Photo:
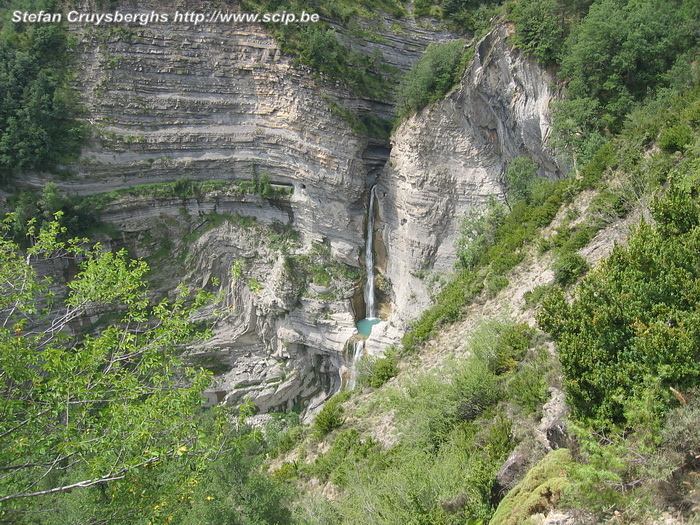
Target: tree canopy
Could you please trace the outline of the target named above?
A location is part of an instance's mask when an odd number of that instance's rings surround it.
[[[75,119],[79,111],[73,91],[69,84],[70,69],[68,65],[70,60],[69,46],[67,32],[61,24],[33,25],[16,24],[8,21],[0,26],[0,123],[0,182],[21,171],[49,169],[75,155],[85,135],[84,125]],[[56,9],[56,3],[52,1],[35,2],[34,9]],[[8,11],[16,4],[12,2]]]
[[[125,251],[105,252],[99,244],[87,248],[81,240],[59,241],[62,228],[55,221],[40,229],[30,224],[31,246],[23,252],[13,240],[0,239],[0,434],[0,516],[10,517],[31,507],[26,500],[95,485],[135,480],[140,472],[185,456],[206,456],[210,442],[198,430],[201,393],[209,378],[205,371],[184,367],[179,355],[183,344],[196,335],[197,329],[189,317],[208,297],[202,293],[193,298],[182,288],[174,299],[150,304],[144,280],[148,267],[143,261],[129,260]],[[65,294],[46,277],[41,277],[48,265],[75,266],[76,276],[68,282]],[[99,318],[108,313],[113,322],[102,324]],[[87,319],[97,319],[95,327],[84,326]],[[7,235],[12,217],[1,225]]]

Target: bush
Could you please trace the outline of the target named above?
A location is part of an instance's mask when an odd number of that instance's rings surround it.
[[[405,116],[418,110],[425,106],[442,98],[458,80],[463,70],[463,52],[465,43],[462,39],[439,45],[430,45],[423,56],[406,76],[400,86],[397,98],[397,106],[400,116]]]
[[[199,198],[202,191],[201,184],[186,177],[180,177],[174,182],[172,187],[173,193],[183,201],[183,203],[190,198]]]
[[[588,264],[585,259],[576,253],[566,253],[556,259],[553,265],[555,283],[564,287],[571,285],[580,277],[588,271]]]
[[[527,413],[534,413],[540,410],[549,397],[548,386],[546,377],[550,369],[549,356],[546,349],[539,349],[534,355],[523,362],[519,365],[517,370],[510,379],[507,386],[507,399],[524,408]]]
[[[524,200],[529,202],[532,195],[532,187],[537,176],[537,165],[531,159],[524,157],[517,157],[508,167],[505,175],[508,186],[508,192],[514,200]]]
[[[56,220],[66,229],[65,237],[83,236],[102,223],[95,214],[94,208],[90,207],[87,202],[79,197],[69,196],[61,192],[55,183],[49,182],[44,187],[41,194],[22,192],[12,201],[14,212],[11,231],[14,238],[21,244],[26,243],[27,239],[26,234],[29,221],[34,219],[40,227]],[[56,219],[56,214],[60,214],[60,218]]]
[[[534,337],[533,331],[525,324],[510,323],[499,320],[492,320],[481,324],[474,332],[470,341],[470,349],[477,360],[487,363],[488,370],[497,375],[501,375],[515,368],[517,362],[523,359]]]
[[[324,481],[330,480],[340,486],[345,486],[348,475],[347,470],[352,468],[356,463],[369,458],[378,459],[379,452],[377,444],[370,438],[362,439],[357,429],[348,429],[339,432],[335,438],[328,452],[317,458],[313,465],[302,469],[303,474],[316,477]]]
[[[659,147],[664,151],[668,153],[673,153],[679,151],[683,151],[687,145],[692,141],[692,132],[689,126],[685,124],[677,124],[679,125],[672,126],[663,130],[658,140]]]
[[[663,197],[656,197],[652,202],[650,207],[652,216],[657,223],[659,230],[665,234],[670,235],[675,235],[684,234],[697,227],[700,223],[700,214],[696,205],[690,200],[688,195],[677,187],[672,185]]]
[[[463,367],[458,371],[453,380],[453,387],[457,403],[457,415],[460,420],[473,421],[482,413],[501,399],[501,391],[498,386],[496,376],[490,371],[487,363],[476,359],[471,361],[468,367]]]
[[[578,287],[575,301],[569,307],[560,292],[547,296],[537,317],[541,326],[557,339],[564,376],[564,384],[574,413],[580,417],[596,419],[601,425],[624,424],[628,417],[626,411],[631,399],[644,397],[646,391],[653,387],[662,392],[669,387],[684,389],[693,386],[700,378],[700,357],[696,341],[700,334],[700,325],[697,321],[698,287],[700,280],[700,267],[697,262],[697,243],[700,236],[700,228],[696,227],[685,233],[670,234],[654,230],[644,222],[629,239],[627,247],[617,247],[606,261]],[[659,411],[658,405],[653,405],[652,410]]]
[[[472,210],[466,215],[461,224],[461,235],[456,245],[457,250],[458,266],[469,269],[474,269],[480,262],[487,250],[496,243],[496,231],[507,220],[507,211],[504,205],[492,198],[485,207]]]
[[[507,278],[501,275],[495,275],[489,277],[485,282],[485,286],[487,297],[491,298],[495,297],[499,292],[508,286],[509,282]]]
[[[561,200],[560,196],[550,195],[544,203],[536,208],[530,213],[530,217],[535,226],[542,228],[548,226],[557,214],[561,206]]]
[[[344,422],[343,413],[344,411],[341,405],[348,397],[349,393],[337,394],[324,404],[321,410],[313,421],[313,428],[317,437],[321,437],[325,436],[334,430],[340,427]]]
[[[377,359],[370,356],[366,356],[360,361],[359,365],[358,384],[365,385],[374,388],[379,388],[389,380],[395,376],[398,372],[397,359],[394,352],[389,352],[385,357]]]

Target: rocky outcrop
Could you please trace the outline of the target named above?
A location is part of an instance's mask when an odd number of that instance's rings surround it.
[[[430,304],[429,284],[431,275],[451,271],[456,259],[455,246],[462,217],[471,209],[484,205],[490,197],[503,198],[502,178],[510,161],[519,156],[531,157],[538,165],[542,176],[558,177],[560,169],[547,142],[550,133],[549,102],[556,94],[552,89],[553,78],[532,60],[510,46],[507,40],[509,29],[500,25],[476,45],[473,62],[465,72],[460,84],[443,100],[405,120],[393,136],[391,156],[380,179],[378,190],[379,230],[375,244],[378,254],[378,269],[391,285],[392,315],[389,320],[400,328]]]
[[[323,95],[326,91],[310,71],[293,65],[293,58],[282,55],[273,37],[261,25],[239,24],[191,24],[172,21],[166,24],[103,26],[71,26],[79,40],[77,86],[88,113],[93,139],[78,162],[66,167],[74,176],[58,184],[71,193],[88,194],[181,178],[196,180],[229,180],[252,179],[254,169],[258,175],[268,174],[272,181],[295,187],[290,203],[294,216],[294,226],[308,241],[328,238],[337,252],[356,265],[361,241],[367,170],[362,154],[373,144],[354,133],[342,119],[334,115]],[[162,1],[122,2],[121,11],[163,11]],[[201,5],[178,3],[167,10],[203,9]],[[338,87],[333,96],[351,98],[351,94]],[[355,99],[354,105],[371,109],[373,103]]]
[[[246,398],[252,399],[261,411],[300,409],[312,411],[340,388],[344,344],[355,332],[354,318],[349,307],[356,283],[332,269],[338,267],[322,247],[316,246],[312,256],[303,248],[290,244],[286,249],[278,250],[269,246],[264,238],[270,231],[258,226],[241,227],[227,222],[201,236],[191,248],[190,280],[201,287],[209,287],[211,279],[216,278],[223,293],[221,309],[223,313],[214,326],[212,338],[190,351],[189,357],[194,363],[215,363],[216,377],[208,392],[212,401],[236,404]],[[328,269],[328,281],[318,284],[304,272],[303,264]]]

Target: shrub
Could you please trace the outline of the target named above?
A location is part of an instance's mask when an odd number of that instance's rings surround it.
[[[552,195],[541,205],[536,208],[530,213],[530,217],[535,226],[542,228],[548,226],[554,218],[559,210],[561,205],[561,198],[557,196]]]
[[[626,216],[630,209],[629,203],[624,200],[619,194],[603,189],[592,201],[589,209],[589,213],[597,225],[604,226],[618,219]]]
[[[575,301],[569,307],[560,291],[547,297],[537,317],[539,324],[554,336],[558,343],[564,375],[564,384],[574,413],[584,418],[594,418],[603,425],[622,424],[628,419],[625,410],[630,399],[641,397],[660,380],[660,392],[669,387],[683,389],[694,385],[700,377],[700,358],[696,341],[700,331],[697,319],[698,287],[700,272],[696,254],[700,230],[697,226],[687,233],[674,235],[654,230],[644,222],[630,238],[626,247],[617,247],[606,261],[578,287]]]
[[[341,405],[348,397],[347,393],[338,394],[325,403],[313,422],[313,428],[317,437],[322,437],[343,425],[344,420],[343,415],[344,410]]]
[[[11,228],[13,237],[22,244],[26,242],[27,225],[31,219],[35,219],[40,227],[56,219],[56,214],[61,214],[57,221],[68,230],[63,235],[71,237],[84,235],[102,224],[95,213],[94,208],[89,206],[87,202],[79,197],[69,196],[61,192],[55,183],[50,182],[45,185],[41,194],[22,192],[14,200],[13,205],[15,213],[13,219]]]
[[[530,201],[532,194],[532,187],[537,175],[537,165],[531,159],[524,157],[517,157],[508,167],[505,175],[508,186],[508,193],[516,200],[521,200]]]
[[[564,287],[571,285],[580,277],[588,271],[588,264],[584,258],[575,253],[566,253],[556,259],[553,265],[555,283]]]
[[[651,212],[652,216],[657,223],[659,230],[668,235],[677,235],[686,233],[696,227],[700,224],[700,214],[696,205],[689,199],[687,194],[675,186],[671,186],[663,197],[656,197],[651,204]]]
[[[487,363],[479,360],[471,360],[468,367],[462,367],[454,377],[453,387],[457,402],[457,415],[461,420],[472,421],[483,412],[501,399],[501,392],[498,386],[496,376],[490,371]]]
[[[508,286],[509,282],[507,278],[501,275],[495,275],[488,278],[485,283],[486,293],[488,297],[494,297],[502,290]]]
[[[684,150],[687,145],[692,141],[692,132],[689,126],[685,124],[677,124],[677,125],[669,127],[663,130],[658,140],[659,147],[664,151],[668,153],[672,153]]]
[[[389,352],[385,357],[377,359],[370,356],[364,357],[360,362],[359,366],[358,383],[364,385],[374,388],[379,388],[390,379],[394,377],[398,372],[397,359],[394,352]]]
[[[598,228],[589,226],[585,226],[571,232],[569,237],[562,247],[562,250],[566,252],[574,252],[588,245],[598,230]]]
[[[473,333],[470,343],[470,348],[476,360],[485,362],[489,371],[497,375],[501,375],[515,368],[517,362],[523,359],[533,339],[533,331],[525,324],[511,323],[499,320],[492,320],[481,324]]]
[[[507,219],[506,206],[492,198],[485,207],[471,210],[464,218],[461,225],[461,235],[456,245],[457,251],[458,265],[463,268],[472,269],[476,267],[488,249],[496,243],[496,231]]]
[[[186,177],[181,177],[174,182],[172,188],[174,195],[178,196],[183,202],[191,198],[199,198],[202,190],[201,188],[201,184]]]
[[[661,486],[665,490],[667,499],[674,500],[679,507],[694,509],[700,508],[700,477],[697,473],[700,469],[700,434],[698,430],[700,426],[700,399],[697,389],[689,398],[689,402],[681,397],[683,406],[667,415],[662,433],[661,453],[655,458],[654,465],[659,471],[667,473]]]
[[[507,386],[507,398],[516,404],[522,407],[529,413],[534,413],[538,411],[547,400],[549,395],[546,377],[550,369],[549,358],[547,350],[540,348],[533,356],[524,361],[519,365],[517,370],[510,379]]]
[[[460,39],[440,45],[430,45],[423,56],[408,74],[401,83],[397,97],[397,106],[400,116],[405,116],[420,109],[426,105],[442,98],[458,80],[463,70],[462,66],[462,59],[465,42]]]
[[[345,486],[348,475],[347,470],[352,468],[356,463],[369,458],[376,459],[379,453],[377,445],[371,438],[362,439],[357,429],[348,429],[339,432],[328,451],[317,459],[312,466],[303,469],[304,473],[318,478],[324,481],[330,480],[340,486]]]

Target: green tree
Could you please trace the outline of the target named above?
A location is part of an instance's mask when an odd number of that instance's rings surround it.
[[[41,228],[56,220],[67,230],[64,238],[83,235],[101,222],[90,208],[78,197],[71,197],[61,192],[57,185],[49,181],[44,187],[41,194],[30,192],[22,192],[15,198],[11,200],[14,209],[13,220],[10,231],[15,241],[22,246],[28,246],[27,229],[32,219],[36,221],[35,227]],[[55,218],[60,213],[59,219]]]
[[[61,24],[33,25],[16,24],[3,22],[0,32],[0,125],[0,181],[6,181],[14,174],[25,170],[48,169],[76,155],[85,135],[85,127],[76,120],[78,105],[69,82],[70,74],[67,31]],[[54,1],[39,1],[32,4],[31,11],[58,9]],[[8,13],[14,8],[26,10],[19,1],[9,2]]]
[[[128,260],[125,252],[104,252],[99,244],[87,249],[79,240],[59,241],[64,230],[55,221],[40,229],[30,224],[28,234],[34,242],[25,252],[7,237],[0,240],[0,452],[0,518],[14,520],[33,505],[33,501],[99,485],[113,498],[124,495],[110,492],[114,486],[134,490],[136,480],[182,457],[206,459],[212,440],[202,437],[198,430],[200,395],[209,380],[205,371],[184,367],[178,355],[183,344],[196,335],[196,327],[189,321],[192,312],[208,298],[202,293],[193,298],[182,288],[174,299],[150,303],[144,280],[148,267],[143,261]],[[52,294],[47,280],[40,278],[33,265],[58,258],[79,260],[76,277],[68,282],[64,298]],[[82,334],[78,324],[88,316],[118,315],[118,321]],[[7,234],[11,217],[2,224],[2,233]]]
[[[508,194],[515,200],[522,200],[529,201],[532,195],[532,190],[537,174],[537,165],[531,159],[524,157],[517,157],[509,166],[505,175],[508,187]]]
[[[683,52],[697,44],[696,26],[699,20],[693,20],[684,6],[685,2],[649,0],[628,3],[617,0],[601,0],[592,4],[587,16],[580,23],[572,34],[562,61],[562,75],[569,79],[568,94],[573,106],[565,105],[562,109],[584,127],[586,133],[596,131],[619,131],[624,117],[635,102],[643,99],[650,92],[668,81],[664,75]],[[589,115],[577,115],[575,110],[579,110],[586,105]]]
[[[557,0],[522,0],[514,5],[512,15],[516,26],[516,30],[513,41],[519,47],[544,62],[558,62],[560,58],[565,39],[567,27],[563,19],[563,12]]]
[[[496,233],[498,228],[503,225],[507,217],[506,206],[492,198],[486,208],[473,210],[464,218],[461,227],[461,235],[456,245],[457,250],[458,266],[468,269],[474,269],[489,248],[496,244]]]

